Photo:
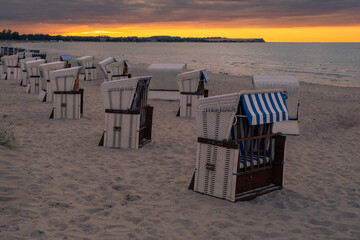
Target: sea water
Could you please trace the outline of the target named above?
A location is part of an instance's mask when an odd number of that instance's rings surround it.
[[[155,43],[149,42],[143,43],[99,42],[25,42],[17,45],[32,49],[39,49],[46,52],[57,52],[77,56],[92,55],[101,60],[113,55],[119,59],[126,59],[130,62],[147,64],[156,63],[187,63],[189,69],[205,68],[212,72],[243,76],[244,75],[268,74],[291,75],[295,76],[299,81],[330,85],[354,87],[360,87],[360,43]]]

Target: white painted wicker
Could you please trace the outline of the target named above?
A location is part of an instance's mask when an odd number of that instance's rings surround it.
[[[206,69],[199,69],[201,70],[196,70],[182,73],[177,75],[176,77],[180,93],[181,92],[196,92],[198,88],[200,80],[201,80],[203,71],[206,71]]]
[[[104,144],[107,147],[139,149],[140,114],[141,113],[116,113],[106,112],[105,115]],[[150,81],[151,77],[140,77],[138,78],[129,78],[111,81],[102,83],[100,87],[104,103],[105,110],[132,110],[134,98],[137,98],[136,93],[139,81],[146,80]],[[143,93],[145,98],[147,98],[147,92]]]
[[[6,72],[7,76],[6,77],[7,80],[20,80],[21,78],[21,70],[19,66],[18,65],[18,55],[12,55],[10,56],[6,56],[2,57],[2,62],[5,67],[6,70],[3,72]]]
[[[100,87],[104,103],[105,109],[127,110],[131,108],[131,105],[134,98],[136,89],[138,82],[138,78],[128,78],[126,79],[116,80],[102,83]]]
[[[6,67],[14,67],[18,66],[18,55],[12,55],[10,56],[3,56],[2,58],[4,59],[4,63]]]
[[[21,81],[20,85],[23,86],[28,86],[26,85],[30,82],[29,81],[27,74],[26,64],[27,62],[36,60],[39,58],[23,58],[25,59],[20,59],[19,63],[21,70]]]
[[[99,62],[100,67],[105,76],[107,82],[110,78],[111,80],[110,73],[110,69],[108,69],[108,65],[117,61],[116,60],[114,57],[109,57]]]
[[[45,62],[45,60],[41,59],[37,60],[31,61],[26,62],[27,75],[29,80],[30,88],[30,93],[37,94],[39,94],[42,87],[41,85],[40,76],[39,65],[44,64]]]
[[[97,78],[97,73],[94,61],[94,56],[84,56],[77,59],[76,59],[78,66],[82,66],[82,68],[80,74],[83,74],[84,76],[84,80],[90,81],[98,79]]]
[[[195,167],[194,190],[202,193],[221,198],[227,199],[231,201],[235,201],[236,183],[236,176],[239,162],[239,158],[244,147],[241,142],[236,149],[224,147],[198,142],[197,145],[197,154]],[[266,91],[261,90],[257,91],[247,91],[199,99],[197,107],[196,118],[198,128],[197,137],[221,141],[230,141],[232,137],[239,138],[244,138],[249,137],[242,131],[239,136],[232,132],[233,128],[238,121],[249,121],[245,118],[243,119],[236,115],[239,109],[240,100],[242,95],[260,93],[279,92],[282,90],[268,90]],[[243,160],[240,164],[239,168],[244,168],[245,163],[249,166],[251,160],[248,162]],[[253,150],[257,150],[257,142],[253,140]],[[259,126],[259,131],[264,133],[263,126]],[[246,147],[250,153],[250,141]],[[263,163],[264,159],[260,159],[259,163]],[[265,147],[269,148],[269,141]],[[245,125],[240,122],[240,126]]]
[[[39,65],[39,69],[40,75],[41,80],[42,90],[46,91],[46,101],[48,102],[52,102],[53,100],[53,92],[52,87],[50,81],[50,72],[55,70],[64,69],[66,65],[66,62],[62,61],[57,61],[59,62],[55,62],[47,63]]]
[[[54,92],[55,92],[54,97],[54,119],[80,119],[81,115],[80,111],[81,105],[81,97],[80,92],[75,92],[75,85],[77,77],[81,67],[72,67],[74,68],[69,68],[51,71],[50,74],[50,80],[51,86]],[[74,92],[72,93],[55,93],[57,92]]]
[[[108,64],[107,67],[110,73],[109,76],[109,81],[117,80],[125,78],[127,78],[127,76],[123,76],[124,71],[125,63],[124,61],[119,61],[121,62],[116,62]]]
[[[3,57],[1,57],[1,67],[0,72],[1,70],[0,74],[2,79],[5,79],[6,77],[7,72],[6,74],[7,68],[5,62],[5,58]]]
[[[180,112],[179,116],[182,117],[195,117],[195,113],[196,105],[197,100],[204,97],[204,95],[193,95],[198,91],[200,83],[200,82],[205,80],[202,79],[203,73],[207,69],[199,69],[201,70],[196,70],[179,74],[176,76],[177,80],[178,87],[180,92]],[[189,94],[189,93],[193,93],[194,94]]]
[[[196,95],[180,94],[180,117],[193,118],[195,117],[197,101],[205,96],[203,95]]]

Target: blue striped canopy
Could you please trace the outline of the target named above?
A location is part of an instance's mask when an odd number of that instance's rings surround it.
[[[245,110],[246,114],[248,120],[251,125],[256,125],[277,122],[289,120],[289,117],[284,95],[280,92],[274,92],[270,93],[262,93],[242,95],[242,103]]]

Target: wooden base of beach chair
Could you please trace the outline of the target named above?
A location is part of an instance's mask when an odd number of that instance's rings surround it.
[[[131,111],[117,110],[106,110],[105,115],[105,130],[99,143],[99,146],[102,146],[116,148],[122,148],[137,149],[142,146],[151,141],[153,107],[149,106],[136,110]],[[141,117],[140,111],[144,111],[143,116],[145,116],[145,119],[140,119]],[[140,122],[144,121],[142,125],[140,127]]]
[[[236,145],[227,142],[213,141],[205,141],[198,143],[197,158],[197,166],[190,184],[189,189],[208,195],[233,201],[241,201],[250,200],[256,197],[282,188],[283,184],[283,180],[285,157],[285,136],[275,136],[275,157],[273,162],[257,166],[239,169],[239,151]]]
[[[57,119],[79,119],[82,117],[83,109],[83,89],[80,89],[80,91],[73,91],[57,92],[59,91],[54,92],[54,105],[53,112],[50,117],[50,118]]]

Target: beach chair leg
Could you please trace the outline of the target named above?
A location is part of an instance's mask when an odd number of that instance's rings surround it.
[[[176,115],[176,117],[179,117],[180,115],[180,106]]]
[[[81,98],[80,111],[81,117],[83,114],[83,101],[84,89],[79,89],[79,90],[81,93]]]
[[[53,108],[51,113],[49,119],[54,119],[54,108]]]
[[[195,173],[194,171],[192,179],[188,188],[190,190],[194,190],[194,185],[195,177]]]
[[[151,140],[152,136],[152,125],[153,113],[153,109],[155,109],[151,106],[150,106],[146,108],[146,121],[145,119],[146,123],[146,127],[145,131],[144,136],[147,140]]]
[[[104,146],[104,139],[105,131],[104,131],[101,138],[99,143],[98,146]]]
[[[277,186],[283,186],[284,167],[285,163],[285,152],[286,136],[277,136],[275,139],[276,143],[275,157],[273,165],[273,183]]]

